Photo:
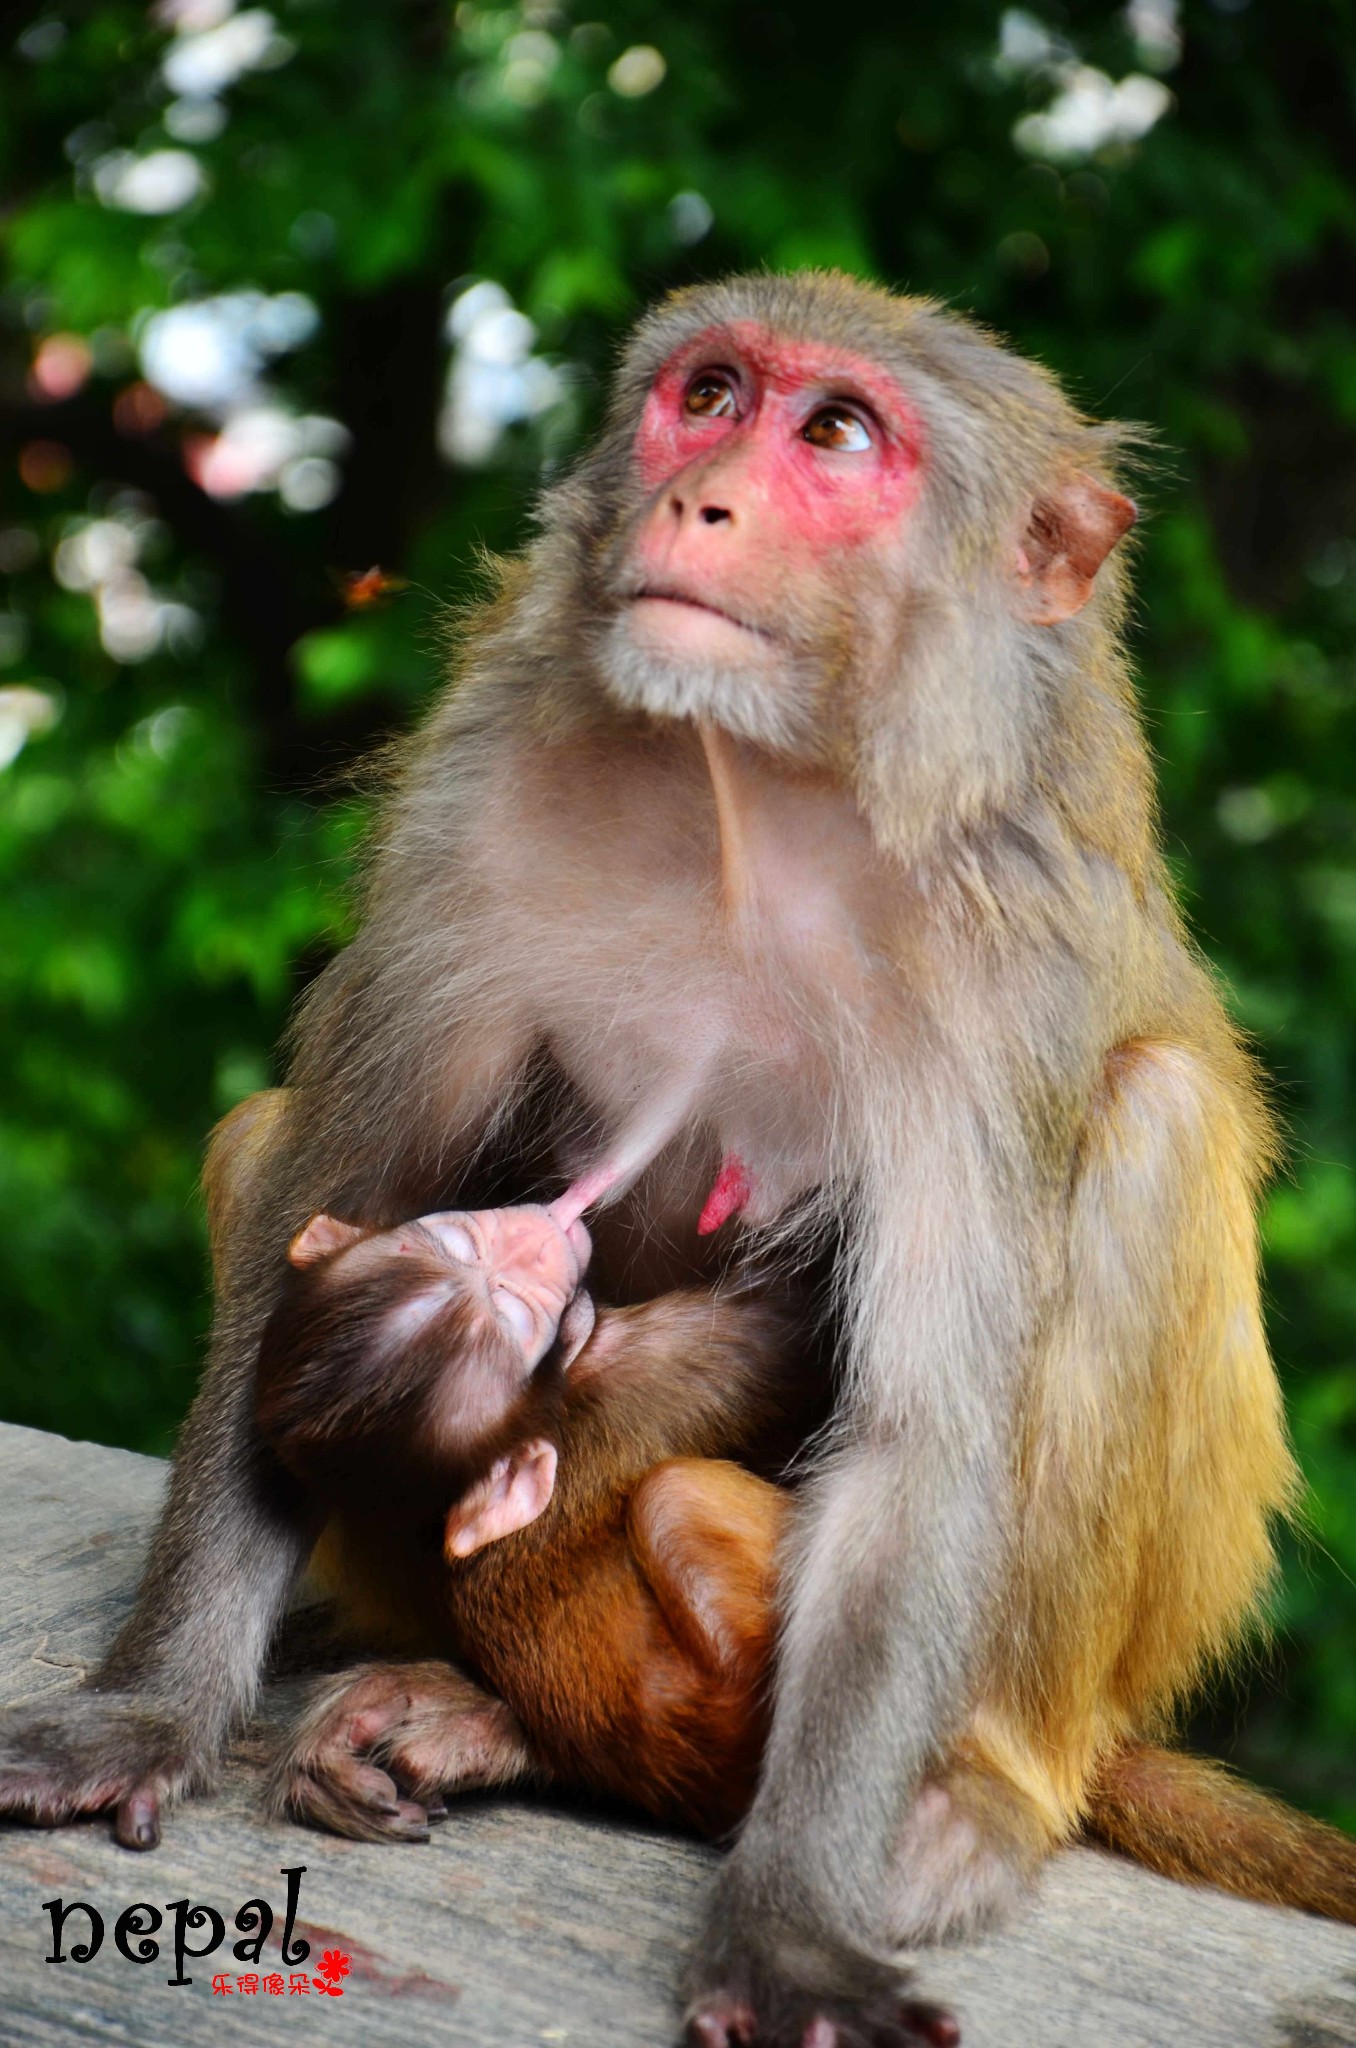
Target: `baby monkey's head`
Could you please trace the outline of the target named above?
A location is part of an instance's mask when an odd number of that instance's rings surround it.
[[[448,1553],[461,1556],[535,1518],[550,1499],[555,1473],[554,1431],[565,1367],[590,1333],[593,1307],[579,1286],[591,1249],[582,1223],[563,1229],[545,1207],[439,1213],[379,1232],[317,1214],[288,1246],[292,1272],[264,1333],[259,1356],[257,1410],[261,1432],[283,1462],[327,1507],[419,1522],[447,1516]]]

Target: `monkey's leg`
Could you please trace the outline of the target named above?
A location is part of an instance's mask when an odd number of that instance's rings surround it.
[[[748,1690],[750,1716],[765,1678],[774,1630],[775,1554],[788,1509],[784,1490],[722,1459],[672,1459],[650,1470],[637,1486],[629,1508],[629,1533],[635,1557],[677,1639],[706,1671]]]
[[[1016,1907],[1048,1856],[1074,1833],[1074,1825],[1037,1761],[1025,1756],[1022,1769],[1007,1769],[1013,1745],[987,1744],[972,1732],[958,1744],[947,1766],[930,1775],[911,1802],[896,1849],[887,1902],[887,1925],[901,1945],[966,1939],[1004,1918]]]
[[[750,1724],[760,1717],[774,1630],[776,1550],[790,1513],[788,1493],[723,1460],[681,1459],[655,1467],[635,1490],[629,1515],[634,1553],[675,1635],[704,1667],[744,1693]],[[897,1850],[889,1911],[916,1941],[978,1929],[1010,1907],[1052,1849],[1071,1832],[1071,1825],[1029,1761],[1025,1789],[1000,1754],[971,1731],[947,1768],[919,1791]],[[928,1920],[938,1895],[946,1899],[946,1922],[934,1927]]]
[[[427,1841],[429,1823],[446,1815],[440,1795],[545,1778],[511,1709],[450,1666],[432,1659],[404,1664],[362,1665],[319,1683],[291,1734],[270,1778],[268,1808],[360,1841]]]
[[[1081,1129],[1066,1200],[1051,1208],[1028,1186],[1021,1232],[1001,1210],[984,1147],[936,1143],[923,1099],[913,1101],[915,1154],[928,1161],[933,1187],[912,1190],[926,1232],[893,1215],[888,1259],[873,1251],[894,1376],[914,1405],[892,1416],[888,1360],[862,1357],[877,1419],[844,1443],[798,1503],[779,1651],[776,1707],[758,1799],[721,1877],[698,1982],[751,2004],[767,2043],[805,2045],[821,2018],[880,2047],[897,2036],[864,2013],[887,1996],[896,1944],[964,1931],[999,1911],[1049,1845],[1076,1826],[1096,1762],[1115,1743],[1154,1724],[1245,1629],[1270,1569],[1269,1519],[1287,1504],[1293,1479],[1258,1308],[1253,1203],[1265,1131],[1223,1039],[1203,1052],[1175,1041],[1133,1041],[1112,1052]],[[979,1771],[964,1759],[976,1715],[988,1750],[1041,1760],[1032,1774]],[[694,2024],[713,2010],[710,1991],[693,2006]]]
[[[1230,1092],[1205,1058],[1172,1042],[1133,1041],[1112,1054],[1086,1129],[1071,1207],[1067,1288],[1034,1371],[1018,1507],[1023,1537],[977,1707],[947,1769],[929,1781],[906,1820],[891,1918],[903,1941],[962,1934],[1000,1913],[1047,1851],[1076,1832],[1106,1759],[1166,1717],[1207,1666],[1234,1645],[1268,1577],[1270,1517],[1286,1504],[1292,1479],[1257,1295],[1247,1100]],[[1165,1802],[1160,1831],[1168,1855],[1180,1830],[1171,1775],[1145,1773],[1128,1838],[1147,1862],[1155,1861],[1154,1796]],[[1284,1830],[1276,1830],[1276,1864],[1284,1868]]]

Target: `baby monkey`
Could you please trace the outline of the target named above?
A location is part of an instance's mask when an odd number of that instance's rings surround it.
[[[702,1288],[596,1314],[581,1281],[591,1249],[585,1227],[559,1205],[432,1215],[381,1233],[316,1216],[288,1248],[294,1272],[262,1340],[257,1401],[263,1436],[329,1517],[321,1568],[358,1626],[421,1654],[450,1655],[480,1675],[497,1699],[437,1666],[416,1667],[428,1743],[421,1755],[400,1670],[327,1694],[294,1745],[279,1789],[282,1803],[351,1834],[384,1837],[421,1830],[425,1814],[357,1755],[402,1725],[405,1747],[393,1766],[428,1807],[441,1787],[542,1775],[619,1797],[709,1835],[725,1832],[750,1803],[766,1729],[765,1698],[773,1628],[773,1559],[786,1502],[784,1490],[725,1459],[760,1444],[774,1461],[779,1428],[803,1435],[811,1383],[790,1311],[748,1291],[723,1296]],[[309,1744],[327,1752],[312,1772]]]
[[[593,1328],[592,1303],[579,1284],[592,1248],[582,1221],[563,1228],[546,1209],[523,1207],[480,1212],[435,1214],[377,1233],[318,1214],[288,1246],[293,1278],[267,1327],[260,1354],[257,1400],[261,1429],[282,1459],[325,1507],[408,1526],[437,1514],[462,1495],[461,1555],[536,1518],[551,1496],[557,1463],[553,1427],[561,1404],[562,1371]]]

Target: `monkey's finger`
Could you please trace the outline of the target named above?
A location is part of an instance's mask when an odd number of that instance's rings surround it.
[[[374,1765],[341,1751],[328,1753],[302,1766],[297,1775],[303,1787],[314,1787],[332,1799],[377,1815],[392,1816],[397,1812],[400,1796],[393,1780],[385,1771]]]
[[[114,1837],[124,1848],[145,1852],[158,1846],[161,1839],[160,1810],[160,1788],[151,1781],[135,1787],[121,1800],[116,1809],[114,1824]]]
[[[381,1760],[395,1784],[398,1804],[418,1804],[427,1819],[432,1817],[429,1812],[430,1800],[435,1796],[433,1788],[424,1788],[386,1755]]]
[[[380,1805],[368,1804],[331,1779],[313,1777],[305,1771],[294,1771],[287,1779],[283,1802],[286,1811],[294,1818],[350,1839],[371,1842],[426,1842],[430,1836],[423,1807],[396,1799],[393,1786]]]
[[[355,1803],[387,1815],[396,1814],[400,1803],[400,1793],[392,1777],[378,1766],[354,1758],[339,1758],[332,1763],[329,1774],[337,1791],[346,1795]]]

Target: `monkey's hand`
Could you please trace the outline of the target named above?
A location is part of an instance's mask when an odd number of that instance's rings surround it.
[[[354,1839],[385,1842],[426,1842],[430,1823],[446,1816],[442,1793],[509,1783],[535,1773],[525,1740],[511,1710],[445,1663],[428,1660],[414,1663],[360,1666],[320,1682],[290,1735],[272,1775],[268,1795],[269,1809]]]
[[[81,1690],[0,1711],[0,1815],[42,1826],[55,1826],[81,1816],[113,1812],[115,1838],[128,1849],[147,1850],[159,1844],[162,1806],[207,1774],[186,1730],[153,1700],[126,1693]]]
[[[687,2048],[914,2048],[923,2041],[935,2048],[954,2048],[961,2038],[958,2022],[944,2007],[912,1996],[902,1970],[853,1950],[827,1929],[795,1925],[796,1913],[779,1913],[776,1901],[744,1899],[731,1858],[718,1884],[706,1934],[687,1979],[691,1997],[684,2019]]]

